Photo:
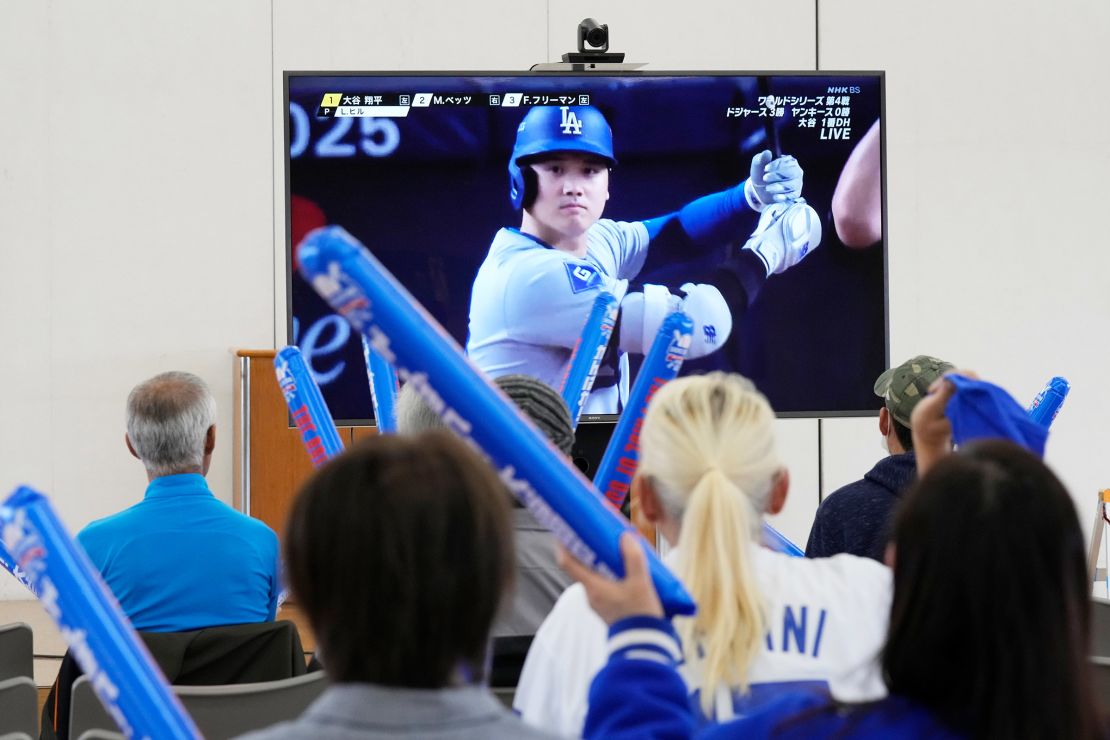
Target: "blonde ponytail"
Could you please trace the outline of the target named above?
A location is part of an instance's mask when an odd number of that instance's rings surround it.
[[[688,660],[694,661],[700,653],[702,670],[699,685],[703,710],[709,717],[719,686],[746,693],[750,666],[762,650],[767,618],[750,557],[752,542],[757,536],[775,475],[782,467],[776,454],[773,434],[774,414],[765,398],[744,378],[719,372],[673,380],[655,394],[641,430],[641,460],[638,473],[649,480],[671,519],[681,522],[678,546],[681,553],[677,573],[699,606],[695,617],[675,620]]]
[[[702,711],[709,717],[718,685],[726,685],[743,693],[748,689],[748,668],[759,653],[765,630],[763,599],[757,587],[748,553],[753,521],[759,521],[747,497],[715,467],[705,474],[690,495],[683,518],[680,537],[684,552],[678,574],[699,606],[694,618],[675,621],[684,646],[700,646],[704,653],[700,686]]]

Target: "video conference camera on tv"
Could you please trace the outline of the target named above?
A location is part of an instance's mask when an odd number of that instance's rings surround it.
[[[564,63],[586,64],[609,63],[622,63],[625,57],[624,53],[609,52],[609,30],[607,24],[599,24],[594,18],[586,18],[578,25],[577,38],[578,53],[566,53],[561,56]]]

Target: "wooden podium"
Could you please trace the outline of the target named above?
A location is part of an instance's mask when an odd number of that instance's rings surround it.
[[[236,509],[263,521],[283,538],[287,515],[299,486],[312,473],[313,469],[298,432],[289,426],[288,410],[277,383],[273,366],[274,350],[237,350],[236,355],[234,385],[234,408],[233,504]],[[338,427],[343,444],[347,446],[364,437],[376,434],[376,427]]]

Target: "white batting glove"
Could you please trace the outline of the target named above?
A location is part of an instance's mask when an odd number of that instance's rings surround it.
[[[767,206],[777,202],[781,203],[790,202],[801,197],[804,172],[795,158],[787,154],[773,159],[770,150],[764,150],[754,156],[751,162],[750,177],[745,183],[745,196],[749,205],[756,211],[761,211]]]

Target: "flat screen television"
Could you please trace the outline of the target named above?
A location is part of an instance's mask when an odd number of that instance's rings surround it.
[[[765,393],[780,416],[872,415],[880,404],[871,387],[888,362],[884,155],[882,126],[884,81],[882,73],[822,73],[640,72],[619,73],[285,73],[287,253],[291,265],[295,247],[309,230],[327,224],[339,224],[363,242],[465,348],[468,341],[474,280],[499,232],[511,241],[528,238],[532,249],[553,249],[524,225],[521,198],[535,198],[536,174],[516,175],[516,197],[509,166],[522,121],[538,105],[565,134],[596,110],[611,130],[611,160],[602,162],[608,178],[602,216],[641,236],[637,223],[659,217],[649,240],[634,239],[646,256],[627,289],[660,284],[679,297],[686,282],[715,284],[723,264],[743,259],[761,216],[747,205],[742,186],[760,152],[793,156],[804,172],[801,191],[821,232],[819,243],[807,243],[798,264],[766,263],[771,273],[743,304],[723,288],[734,321],[731,334],[714,353],[685,362],[683,374],[722,370],[745,374]],[[359,338],[291,268],[288,272],[288,341],[301,347],[337,423],[372,424],[372,406]],[[728,191],[734,195],[726,217],[694,238],[676,213],[703,196]],[[530,342],[586,317],[547,309],[545,293],[518,320],[528,325]],[[566,275],[568,290],[591,292],[598,275],[575,278],[572,259]],[[620,406],[585,414],[581,421],[612,421]],[[607,358],[610,378],[620,365],[617,351]],[[625,378],[635,377],[638,356],[630,355]],[[769,216],[766,229],[779,228]]]

